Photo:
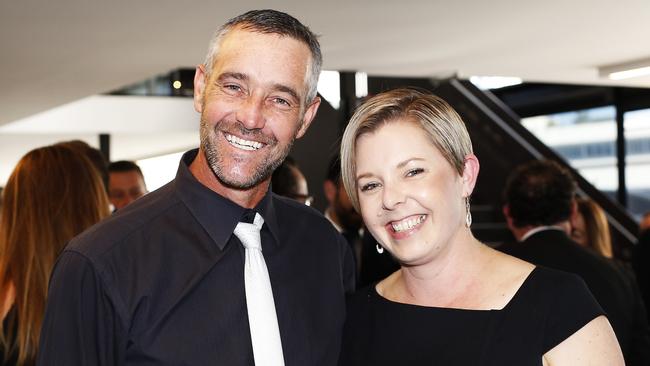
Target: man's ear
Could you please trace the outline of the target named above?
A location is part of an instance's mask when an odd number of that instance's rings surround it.
[[[203,97],[205,89],[206,81],[207,76],[205,70],[204,65],[197,65],[194,78],[194,93],[193,98],[194,102],[194,107],[197,112],[202,113],[203,103]]]
[[[308,128],[313,120],[320,105],[321,101],[320,97],[316,96],[309,105],[304,112],[302,122],[301,120],[301,125],[296,135],[296,139],[301,138],[306,132]]]
[[[336,200],[337,191],[337,187],[335,183],[330,180],[325,180],[323,184],[324,193],[327,200],[330,205]]]
[[[510,214],[510,209],[508,204],[506,204],[502,206],[502,212],[504,217],[506,221],[506,223],[510,230],[514,230],[512,229],[515,228],[512,216]]]
[[[479,174],[480,166],[479,162],[477,158],[474,154],[468,154],[465,158],[464,162],[464,166],[462,178],[463,182],[463,197],[467,197],[471,195],[475,186],[478,175]]]

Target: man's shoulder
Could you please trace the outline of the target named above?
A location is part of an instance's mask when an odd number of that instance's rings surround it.
[[[338,233],[329,220],[326,219],[323,214],[314,208],[289,198],[273,194],[275,213],[278,219],[278,224],[281,226],[286,225],[296,230],[303,230],[308,231],[318,229],[322,232],[323,230],[333,235]]]
[[[313,224],[323,224],[332,226],[322,213],[310,206],[308,206],[293,199],[277,195],[274,192],[273,196],[273,200],[275,208],[275,212],[278,217],[284,220],[295,220],[306,221]]]
[[[96,224],[76,237],[66,246],[65,250],[79,253],[92,261],[98,260],[105,254],[126,243],[133,245],[128,239],[132,235],[150,230],[161,230],[165,227],[160,225],[160,221],[170,216],[182,203],[175,193],[172,182],[142,197],[125,208],[116,212],[111,216]]]

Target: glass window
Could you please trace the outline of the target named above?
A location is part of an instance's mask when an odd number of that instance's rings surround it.
[[[624,123],[626,146],[626,186],[628,198],[628,209],[638,220],[646,212],[650,211],[650,109],[635,111],[624,113]]]
[[[614,199],[618,188],[618,179],[616,155],[616,111],[613,106],[603,107],[521,119],[522,124],[544,143],[555,150],[561,156],[586,179],[596,187]],[[647,129],[650,135],[650,129]]]

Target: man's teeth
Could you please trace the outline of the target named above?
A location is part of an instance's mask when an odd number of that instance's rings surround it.
[[[412,229],[414,227],[422,222],[423,222],[426,217],[426,215],[421,215],[416,218],[412,218],[401,221],[397,223],[391,223],[392,227],[395,232],[399,232]]]
[[[246,150],[256,150],[262,147],[263,145],[262,143],[254,141],[245,140],[229,134],[225,134],[225,136],[228,142],[237,147]]]

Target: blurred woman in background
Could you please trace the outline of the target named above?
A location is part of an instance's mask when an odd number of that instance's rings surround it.
[[[590,199],[580,198],[576,199],[577,205],[576,213],[572,216],[571,221],[572,230],[571,235],[572,239],[582,246],[590,249],[603,256],[609,258],[613,257],[611,238],[608,221],[604,211],[596,202]]]
[[[0,313],[2,317],[0,324],[0,362],[5,365],[32,365],[35,359],[44,312],[49,277],[56,258],[68,241],[92,225],[109,215],[109,203],[101,178],[87,157],[65,146],[54,145],[35,149],[28,153],[21,159],[12,173],[3,192],[3,204],[0,219]]]

